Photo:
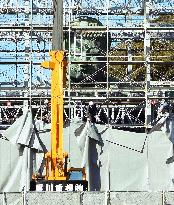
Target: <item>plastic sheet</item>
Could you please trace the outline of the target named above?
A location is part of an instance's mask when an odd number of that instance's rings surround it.
[[[3,133],[4,139],[0,139],[0,150],[1,154],[0,161],[0,176],[4,176],[0,180],[0,191],[7,192],[16,191],[29,190],[29,186],[33,169],[33,163],[32,159],[35,152],[34,150],[43,150],[40,144],[36,134],[34,131],[34,126],[33,126],[31,110],[24,109],[24,114],[20,118],[16,120],[14,124]]]
[[[85,166],[88,173],[88,179],[91,190],[105,191],[109,190],[114,191],[173,191],[174,189],[173,183],[174,173],[174,164],[172,160],[173,154],[173,146],[172,142],[173,136],[173,118],[167,118],[163,123],[162,131],[155,131],[155,129],[150,134],[133,132],[114,129],[105,125],[91,124],[87,122],[84,124],[79,121],[70,123],[69,127],[64,128],[64,148],[69,154],[70,160],[69,167],[78,167]],[[20,130],[27,130],[28,136],[24,136],[22,140],[16,136],[13,128],[17,126],[8,128],[12,131],[7,130],[6,134],[8,141],[0,138],[0,150],[1,154],[0,161],[0,175],[4,177],[0,179],[0,191],[18,191],[27,186],[30,177],[34,168],[38,173],[43,173],[44,158],[43,152],[50,150],[50,125],[45,125],[43,130],[33,136],[30,112],[26,112],[27,116],[22,118],[24,122]],[[16,144],[10,142],[13,138],[10,133],[14,133]],[[36,155],[36,150],[44,150]],[[21,123],[22,119],[15,123]],[[36,161],[32,161],[34,155]],[[22,137],[21,131],[18,136]]]

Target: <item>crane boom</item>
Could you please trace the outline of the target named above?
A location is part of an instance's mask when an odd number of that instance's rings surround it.
[[[76,168],[72,167],[68,168],[68,154],[63,151],[63,113],[64,103],[63,99],[64,93],[63,88],[66,82],[66,71],[67,63],[65,53],[64,51],[52,51],[50,53],[51,61],[46,61],[41,64],[43,68],[51,69],[52,73],[51,74],[51,151],[45,154],[45,158],[46,176],[34,176],[33,180],[31,181],[30,190],[43,191],[69,191],[70,187],[73,189],[70,191],[86,191],[88,188],[88,182],[86,181],[86,177],[85,168]],[[77,176],[77,180],[71,179],[71,175],[73,172],[79,173],[83,176],[79,179]]]
[[[52,51],[51,53],[50,51],[51,61],[41,63],[42,67],[47,68],[52,70],[51,77],[51,153],[47,153],[45,156],[46,162],[46,178],[44,179],[53,180],[66,180],[68,176],[67,175],[67,162],[68,154],[64,152],[63,151],[63,86],[65,85],[66,79],[66,69],[67,63],[65,57],[65,53],[62,51]]]
[[[30,188],[31,191],[71,191],[86,191],[88,188],[88,182],[86,181],[86,177],[85,168],[76,168],[72,167],[68,168],[68,155],[63,149],[63,122],[64,124],[63,115],[64,103],[63,99],[64,93],[63,89],[66,83],[66,72],[67,64],[65,52],[61,49],[63,49],[63,0],[53,0],[53,9],[54,13],[53,18],[53,26],[52,47],[54,51],[49,52],[51,59],[52,60],[43,62],[41,66],[48,69],[51,69],[51,151],[45,154],[45,161],[46,175],[37,176],[33,174],[33,180],[31,181]],[[73,178],[74,171],[76,174],[81,173],[82,176],[80,180],[77,176],[75,181]]]

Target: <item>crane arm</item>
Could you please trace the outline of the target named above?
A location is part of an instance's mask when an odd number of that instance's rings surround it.
[[[66,180],[68,176],[67,175],[67,169],[67,159],[68,155],[64,152],[63,151],[63,86],[65,85],[66,79],[66,68],[67,64],[64,51],[52,51],[51,53],[50,51],[51,61],[47,61],[42,63],[42,67],[47,68],[52,70],[51,77],[51,153],[47,153],[45,156],[46,160],[46,179],[51,180]]]

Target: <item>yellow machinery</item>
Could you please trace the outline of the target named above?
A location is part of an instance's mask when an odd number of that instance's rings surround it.
[[[43,191],[86,191],[88,186],[86,179],[85,168],[72,168],[72,167],[68,169],[68,154],[63,151],[63,122],[64,124],[63,117],[63,103],[64,105],[63,97],[64,95],[63,88],[66,82],[66,73],[67,63],[66,59],[65,52],[61,51],[50,51],[51,61],[45,62],[42,63],[42,67],[47,68],[52,70],[51,77],[51,152],[45,153],[45,160],[46,174],[43,180],[42,176],[37,177],[34,181],[34,185],[30,186],[30,190]],[[82,176],[80,180],[71,180],[71,175],[74,171],[76,174],[81,173]]]
[[[50,51],[51,61],[42,63],[42,67],[51,69],[52,70],[51,77],[51,152],[46,154],[45,156],[46,162],[46,180],[66,180],[68,179],[67,170],[67,162],[68,154],[64,152],[63,151],[63,86],[65,85],[66,79],[66,71],[67,63],[65,57],[65,53],[62,51],[52,51],[51,53]]]

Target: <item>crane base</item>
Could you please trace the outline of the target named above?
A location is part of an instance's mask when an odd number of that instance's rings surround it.
[[[59,192],[70,191],[87,191],[88,189],[88,182],[84,180],[51,180],[40,180],[34,181],[34,180],[30,182],[30,191],[55,191]]]

